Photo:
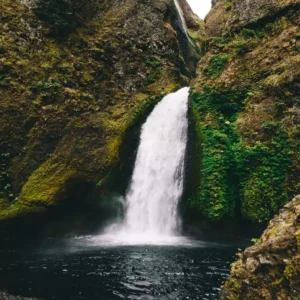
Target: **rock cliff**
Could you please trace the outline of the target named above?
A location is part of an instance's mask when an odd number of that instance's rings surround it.
[[[152,106],[166,94],[188,84],[194,73],[199,54],[194,42],[188,38],[173,0],[147,0],[79,1],[67,0],[27,1],[3,0],[0,5],[0,25],[1,35],[0,58],[1,115],[0,126],[0,161],[1,165],[0,186],[0,221],[31,213],[42,212],[53,206],[70,201],[78,200],[83,201],[96,184],[109,176],[111,170],[120,163],[120,151],[125,135]],[[181,9],[187,21],[190,17],[188,9]],[[193,27],[190,31],[199,30],[193,16]],[[184,0],[180,3],[188,7]]]
[[[300,119],[299,93],[300,71],[299,1],[276,1],[262,0],[252,1],[234,0],[218,0],[205,20],[206,35],[202,43],[202,56],[197,69],[197,76],[192,82],[191,104],[192,108],[192,119],[194,131],[192,141],[190,193],[189,203],[193,210],[198,210],[205,217],[213,221],[226,220],[230,218],[242,218],[257,223],[269,221],[287,201],[300,193],[300,145],[299,141]]]
[[[300,299],[300,202],[300,196],[296,196],[294,200],[287,204],[274,219],[270,221],[268,227],[255,245],[249,248],[243,253],[239,253],[237,262],[233,263],[231,274],[229,279],[222,288],[221,299],[280,299]]]
[[[205,19],[206,37],[202,45],[202,57],[198,65],[197,76],[193,81],[191,99],[193,128],[192,163],[191,172],[198,175],[193,177],[190,184],[194,192],[190,197],[190,206],[200,211],[201,215],[213,221],[227,220],[233,218],[239,218],[256,223],[264,223],[272,219],[260,239],[256,241],[255,245],[237,254],[237,261],[233,264],[230,277],[222,288],[221,299],[300,299],[299,231],[300,199],[300,180],[300,130],[300,34],[299,30],[300,18],[299,1],[239,0],[218,0]],[[293,201],[287,202],[294,197]]]

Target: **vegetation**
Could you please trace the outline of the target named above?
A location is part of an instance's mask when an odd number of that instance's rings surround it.
[[[243,28],[238,32],[210,38],[206,43],[206,52],[200,62],[198,70],[199,77],[195,80],[191,98],[193,108],[192,113],[195,120],[194,124],[199,146],[194,150],[192,164],[195,158],[200,159],[201,163],[198,172],[198,186],[192,190],[189,200],[191,207],[199,210],[202,215],[213,221],[217,221],[229,217],[242,217],[258,223],[269,221],[289,199],[300,192],[298,181],[299,175],[299,143],[297,137],[297,117],[294,111],[297,101],[297,77],[300,71],[291,64],[298,65],[293,56],[297,53],[291,44],[284,44],[288,57],[282,57],[283,62],[278,68],[275,63],[281,55],[279,50],[283,45],[280,36],[284,31],[292,40],[297,35],[291,19],[289,24],[284,16],[275,21],[264,26],[260,24],[255,28]],[[274,64],[270,69],[270,62],[262,63],[261,58],[267,56]]]
[[[214,90],[210,87],[204,86],[202,93],[193,93],[192,98],[193,106],[198,115],[200,141],[202,150],[200,160],[201,158],[200,175],[200,185],[197,191],[191,196],[190,201],[191,206],[199,210],[211,220],[215,221],[234,216],[236,206],[237,190],[237,176],[236,171],[237,165],[235,160],[233,147],[237,141],[237,134],[234,126],[234,122],[236,118],[236,113],[242,108],[246,93],[242,91],[234,91],[230,90],[221,92],[222,91]]]
[[[241,208],[243,216],[257,222],[268,221],[288,200],[288,196],[285,187],[285,179],[287,174],[288,168],[291,164],[290,151],[290,147],[287,133],[284,129],[278,128],[274,134],[274,138],[270,141],[258,142],[251,146],[246,145],[242,141],[238,143],[234,149],[236,162],[238,171],[241,189],[240,192],[242,206]]]
[[[43,211],[66,200],[67,195],[81,183],[93,185],[105,178],[120,162],[120,149],[125,135],[132,126],[147,114],[153,106],[165,94],[173,91],[187,83],[190,79],[183,76],[194,72],[195,65],[186,65],[187,56],[194,61],[196,53],[192,44],[182,46],[177,39],[176,28],[171,27],[179,16],[172,14],[164,0],[157,0],[153,7],[136,0],[129,1],[125,4],[120,0],[113,1],[81,0],[48,0],[24,1],[2,0],[1,5],[1,17],[0,58],[1,115],[0,124],[0,192],[0,220],[32,212]],[[83,188],[82,200],[90,192]],[[156,46],[149,47],[149,41]],[[1,157],[9,153],[9,157]],[[181,70],[175,67],[181,65]]]
[[[90,0],[86,1],[80,0],[36,0],[33,10],[38,17],[49,25],[51,34],[57,37],[64,37],[71,33],[77,27],[84,24],[86,15],[95,13],[93,5],[97,2],[94,0]]]
[[[205,66],[204,70],[203,68],[204,73],[209,75],[213,77],[214,78],[219,77],[222,72],[223,71],[225,66],[229,59],[228,55],[226,54],[221,54],[219,55],[215,55],[211,57],[209,61],[209,65]]]

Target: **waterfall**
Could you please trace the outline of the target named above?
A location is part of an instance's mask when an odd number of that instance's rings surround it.
[[[125,215],[124,219],[121,223],[111,225],[100,238],[108,238],[121,239],[128,241],[132,239],[138,242],[144,242],[162,240],[176,235],[179,231],[180,219],[178,215],[178,203],[182,195],[184,174],[184,161],[187,139],[187,116],[189,88],[185,87],[164,97],[155,107],[142,127],[139,145],[133,173],[130,185],[127,193],[125,197]]]
[[[181,23],[182,23],[182,27],[184,31],[187,38],[189,39],[189,35],[188,35],[186,23],[184,18],[182,10],[178,1],[179,0],[174,0],[175,5],[177,10],[180,17]]]
[[[154,109],[143,126],[136,160],[132,179],[129,190],[126,196],[127,209],[126,210],[125,225],[129,232],[144,232],[156,234],[175,234],[178,228],[178,219],[177,208],[178,202],[182,194],[183,186],[184,157],[186,145],[187,133],[187,116],[188,88],[183,88],[177,92],[167,95]]]

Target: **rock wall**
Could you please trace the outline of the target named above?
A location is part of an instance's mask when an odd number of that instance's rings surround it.
[[[279,214],[270,222],[267,228],[255,245],[249,248],[243,253],[238,253],[238,260],[233,264],[230,277],[222,288],[221,299],[247,299],[300,299],[300,200],[300,196],[297,196],[281,210]]]
[[[249,220],[253,223],[262,224],[272,219],[261,238],[256,241],[255,245],[238,254],[229,278],[222,288],[221,299],[300,299],[300,259],[299,228],[300,208],[300,187],[299,183],[300,173],[300,130],[300,64],[300,41],[299,28],[300,18],[299,1],[276,1],[262,0],[252,1],[236,0],[232,1],[218,0],[205,20],[206,38],[202,45],[202,57],[198,65],[197,75],[192,84],[191,106],[193,122],[193,140],[191,160],[192,171],[195,175],[190,183],[192,192],[189,202],[192,211],[198,209],[202,218],[215,222],[222,221],[226,223],[233,219]],[[293,201],[287,202],[294,197]]]
[[[110,172],[120,161],[120,151],[125,134],[145,112],[166,94],[188,84],[195,70],[198,55],[195,47],[183,32],[179,15],[172,0],[160,0],[66,1],[59,0],[37,1],[2,0],[0,6],[0,25],[1,35],[0,58],[1,115],[0,124],[0,221],[32,213],[47,211],[50,207],[69,201],[83,201],[96,184],[109,176]]]
[[[196,78],[192,82],[191,106],[193,123],[192,155],[190,161],[192,172],[189,176],[190,191],[189,202],[191,210],[198,210],[202,218],[215,221],[237,218],[257,223],[268,222],[291,198],[300,193],[300,146],[299,142],[300,116],[299,98],[300,66],[300,44],[299,27],[300,17],[298,1],[237,1],[219,0],[205,19],[206,37],[202,43],[202,56],[198,66]]]
[[[229,21],[229,25],[234,28],[239,28],[250,24],[254,24],[265,19],[269,17],[273,18],[282,13],[286,8],[291,9],[292,7],[296,7],[300,4],[300,0],[285,0],[281,1],[275,0],[233,0],[233,6],[232,15]]]

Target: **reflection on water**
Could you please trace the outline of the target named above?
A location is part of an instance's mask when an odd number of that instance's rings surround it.
[[[102,237],[81,237],[69,241],[49,240],[40,248],[30,247],[11,250],[0,250],[0,288],[19,295],[35,297],[42,299],[78,300],[83,299],[107,300],[120,299],[151,299],[155,300],[174,299],[218,299],[219,287],[229,274],[229,267],[237,250],[240,245],[224,245],[207,243],[183,238],[161,245],[118,245],[106,244]]]

